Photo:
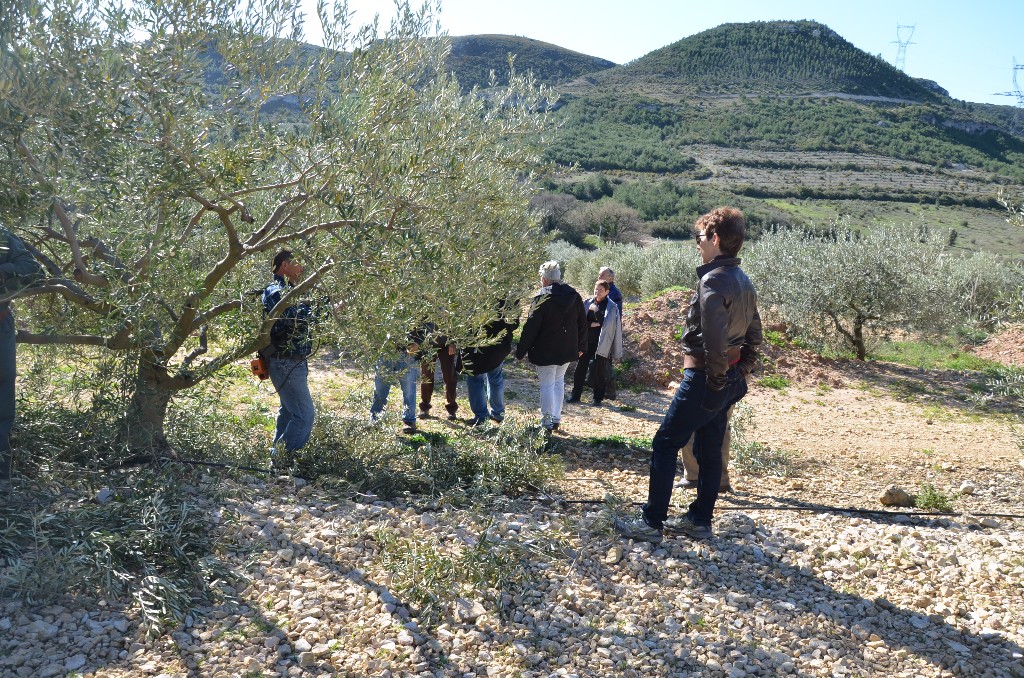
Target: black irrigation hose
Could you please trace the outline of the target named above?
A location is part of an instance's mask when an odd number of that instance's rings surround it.
[[[751,510],[794,511],[806,511],[818,513],[850,513],[866,515],[903,516],[915,517],[932,516],[940,516],[949,518],[966,516],[1007,518],[1016,519],[1024,518],[1023,514],[979,513],[962,514],[942,512],[923,512],[893,511],[877,509],[869,509],[847,508],[825,505],[807,506],[751,505],[737,505],[735,506],[716,506],[716,510],[726,511]],[[561,503],[572,504],[605,504],[605,500],[597,499],[561,499]],[[631,506],[643,506],[643,502],[632,502]]]
[[[950,518],[967,516],[1015,519],[1024,519],[1024,514],[982,513],[961,514],[938,512],[916,512],[873,509],[846,508],[827,505],[803,506],[785,506],[762,504],[758,505],[722,506],[716,507],[722,511],[755,510],[780,511],[805,511],[817,513],[850,513],[860,515],[927,517],[933,516]],[[134,459],[136,465],[152,462],[175,463],[187,465],[239,470],[270,475],[274,473],[274,469],[268,469],[217,462],[183,459],[149,457]],[[565,504],[577,504],[598,505],[607,503],[602,499],[558,499],[532,485],[527,488],[541,494],[550,501]],[[632,506],[642,506],[642,502],[632,502]],[[574,480],[594,480],[583,478],[577,478]]]

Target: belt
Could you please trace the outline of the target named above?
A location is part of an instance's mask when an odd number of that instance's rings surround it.
[[[684,354],[683,369],[705,369],[705,354]],[[726,355],[730,366],[737,364],[740,360],[742,347],[736,346],[729,348]]]

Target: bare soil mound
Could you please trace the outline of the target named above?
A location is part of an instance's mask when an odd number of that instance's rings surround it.
[[[974,353],[984,358],[1012,366],[1024,366],[1024,323],[1010,326],[989,338],[981,345],[973,349]]]
[[[654,298],[638,303],[630,304],[623,320],[624,344],[623,364],[627,367],[623,376],[625,383],[665,388],[681,379],[683,359],[682,336],[692,290],[669,290]],[[795,383],[814,385],[825,384],[834,387],[843,386],[845,382],[838,370],[842,361],[833,360],[793,346],[779,346],[766,342],[762,347],[765,368]],[[765,329],[777,332],[779,336],[788,341],[785,325],[768,325]]]

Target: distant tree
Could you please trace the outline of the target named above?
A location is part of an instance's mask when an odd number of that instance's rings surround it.
[[[546,231],[566,231],[568,224],[567,216],[580,205],[580,201],[572,195],[547,191],[541,191],[530,197],[530,207],[537,213],[541,227]]]
[[[605,240],[620,242],[628,242],[635,239],[639,233],[641,220],[636,210],[611,199],[607,199],[594,203],[588,203],[570,213],[567,217],[568,222],[573,225],[575,231],[594,234]]]
[[[123,417],[124,443],[133,448],[167,446],[163,423],[172,397],[264,344],[276,316],[300,298],[325,294],[347,303],[338,322],[323,330],[367,363],[396,343],[427,312],[450,337],[470,337],[487,321],[494,296],[513,293],[530,275],[543,249],[528,210],[531,168],[538,159],[545,117],[531,82],[519,76],[489,98],[462,95],[444,68],[448,42],[425,38],[435,25],[430,11],[397,2],[397,17],[382,34],[375,25],[353,30],[346,4],[318,6],[327,49],[314,51],[303,44],[298,0],[251,3],[235,0],[10,0],[0,10],[0,145],[0,208],[8,225],[21,235],[48,273],[45,282],[22,295],[23,317],[32,331],[19,330],[18,341],[69,347],[95,346],[130,358],[135,367],[131,400]],[[258,299],[247,292],[265,285],[273,252],[286,246],[294,250],[308,272],[265,320]],[[293,102],[291,115],[266,114],[283,101]]]

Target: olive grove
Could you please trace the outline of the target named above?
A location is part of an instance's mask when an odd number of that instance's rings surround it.
[[[302,43],[303,18],[297,0],[13,0],[0,9],[0,179],[0,219],[24,240],[46,271],[45,281],[21,294],[19,342],[96,355],[113,352],[133,365],[121,442],[132,448],[167,447],[163,425],[170,399],[265,344],[273,318],[301,297],[329,298],[341,307],[322,328],[322,336],[367,366],[395,345],[413,325],[428,319],[452,338],[470,338],[488,321],[496,297],[516,296],[544,253],[528,207],[532,171],[546,130],[542,91],[514,73],[509,87],[464,95],[443,68],[448,42],[435,36],[434,9],[398,2],[398,17],[385,29],[374,23],[356,29],[345,4],[318,6],[326,47],[316,49]],[[266,320],[256,291],[270,280],[270,260],[282,246],[293,249],[307,272]]]
[[[910,332],[939,337],[962,325],[990,320],[1001,315],[1009,296],[1021,288],[1021,270],[988,253],[961,255],[947,249],[947,233],[909,225],[886,224],[860,231],[838,223],[829,233],[813,234],[792,230],[769,232],[745,249],[745,267],[757,287],[763,306],[783,319],[795,335],[852,352],[860,360],[866,359],[871,342]]]

